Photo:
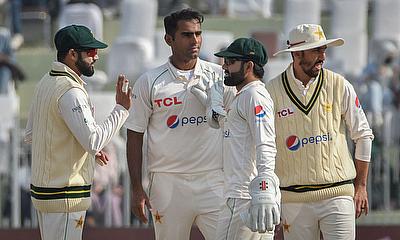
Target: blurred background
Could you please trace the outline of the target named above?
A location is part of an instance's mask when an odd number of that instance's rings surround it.
[[[108,48],[101,51],[94,76],[85,79],[89,93],[96,108],[96,119],[101,122],[115,105],[114,84],[119,73],[126,74],[132,84],[142,72],[166,62],[171,51],[164,41],[163,16],[175,10],[190,7],[201,11],[205,16],[201,58],[219,63],[212,54],[229,45],[236,37],[253,37],[261,41],[267,47],[270,58],[266,68],[265,82],[282,72],[291,60],[289,54],[276,57],[271,55],[279,49],[285,48],[289,30],[301,23],[314,23],[322,25],[327,38],[341,37],[345,39],[345,45],[337,48],[328,48],[326,67],[343,75],[354,85],[375,135],[373,146],[368,188],[371,213],[357,220],[357,239],[385,240],[400,239],[400,146],[400,0],[157,0],[110,0],[76,1],[54,0],[0,0],[0,239],[40,239],[36,216],[30,200],[30,146],[23,143],[23,135],[30,103],[35,85],[49,69],[56,56],[53,41],[54,33],[61,27],[71,24],[80,24],[88,26],[97,38],[109,44]],[[125,128],[105,149],[112,159],[107,167],[99,167],[96,172],[92,196],[92,207],[88,212],[85,225],[84,239],[154,239],[151,224],[141,224],[130,212],[130,190],[125,151]],[[202,239],[195,227],[191,239]],[[276,239],[282,239],[279,228]]]

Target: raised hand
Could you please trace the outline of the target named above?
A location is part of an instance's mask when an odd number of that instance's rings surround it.
[[[129,80],[123,75],[119,75],[118,78],[116,86],[116,103],[122,105],[125,109],[129,110],[131,106],[132,89],[130,86],[126,92],[126,85],[129,84]],[[125,88],[124,86],[125,84]]]

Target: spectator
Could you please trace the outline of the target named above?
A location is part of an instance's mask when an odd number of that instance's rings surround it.
[[[14,84],[11,79],[20,80],[24,80],[25,77],[23,72],[18,66],[14,57],[14,51],[11,47],[11,38],[10,31],[6,28],[0,26],[0,94],[7,94],[11,92],[9,91],[14,91]]]
[[[11,30],[12,34],[11,45],[12,49],[16,50],[20,48],[24,41],[24,38],[22,34],[21,23],[21,0],[12,0],[10,1],[11,21]]]

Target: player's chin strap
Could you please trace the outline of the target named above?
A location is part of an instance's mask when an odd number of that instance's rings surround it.
[[[274,232],[274,225],[278,225],[280,222],[280,206],[281,196],[279,188],[279,180],[274,173],[273,176],[267,175],[260,175],[255,178],[250,182],[249,189],[250,194],[252,198],[249,210],[240,214],[242,220],[246,225],[249,228],[254,232],[265,233],[266,231],[270,232]]]
[[[219,122],[227,115],[223,107],[223,94],[224,90],[223,83],[222,79],[218,78],[213,72],[208,74],[204,74],[203,77],[205,79],[200,79],[198,83],[191,88],[191,92],[195,95],[202,104],[202,105],[206,107],[206,115],[208,124],[213,128],[221,128]]]

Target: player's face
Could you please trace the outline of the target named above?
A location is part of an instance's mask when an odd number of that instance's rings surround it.
[[[224,63],[222,67],[224,70],[224,84],[228,86],[236,86],[240,84],[244,81],[245,77],[244,68],[244,63],[245,62],[237,60],[224,58]]]
[[[75,64],[78,69],[78,70],[82,75],[90,77],[91,76],[94,74],[94,64],[98,58],[97,51],[97,49],[93,49],[86,51],[82,51],[78,52],[78,58]]]
[[[195,59],[199,56],[200,48],[202,43],[201,28],[201,24],[197,20],[193,19],[194,20],[179,20],[177,26],[177,30],[173,38],[170,36],[170,43],[174,57],[180,60],[180,61],[187,62],[193,59]]]
[[[323,46],[321,47],[320,47],[304,51],[303,50],[300,54],[299,60],[299,64],[303,72],[309,76],[310,78],[314,78],[317,77],[319,72],[322,68],[322,66],[325,60],[325,54],[327,47],[328,46]]]

